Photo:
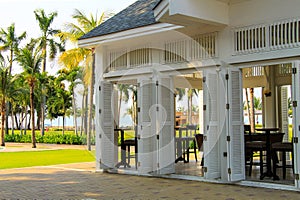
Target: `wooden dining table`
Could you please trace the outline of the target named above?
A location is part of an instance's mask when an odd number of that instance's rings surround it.
[[[267,167],[267,171],[262,174],[260,178],[261,180],[265,177],[273,177],[273,174],[271,164],[272,156],[271,149],[271,145],[270,136],[271,132],[278,132],[279,130],[279,128],[274,128],[270,127],[266,128],[264,127],[262,128],[256,128],[255,130],[260,132],[264,132],[266,135],[266,151]]]

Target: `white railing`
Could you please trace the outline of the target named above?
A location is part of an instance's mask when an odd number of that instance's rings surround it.
[[[199,35],[195,37],[193,37],[193,39],[191,42],[191,60],[209,59],[212,58],[217,57],[217,47],[216,43],[217,37],[217,33],[213,33],[209,34]]]
[[[152,59],[151,58],[152,54],[150,48],[139,48],[141,49],[137,49],[127,52],[129,51],[125,49],[121,50],[112,50],[108,52],[107,60],[108,62],[108,66],[109,66],[107,71],[114,71],[132,68],[139,66],[149,65],[150,64]]]
[[[276,76],[279,77],[285,77],[289,76],[287,77],[291,76],[292,72],[292,64],[288,63],[286,64],[282,64],[278,65],[276,72]]]
[[[195,36],[190,39],[188,39],[172,41],[165,42],[164,57],[162,58],[164,58],[163,62],[166,63],[174,63],[190,61],[197,60],[201,60],[213,58],[217,57],[217,33],[210,33],[208,34],[204,34]]]
[[[137,48],[131,49],[115,49],[107,51],[107,65],[108,67],[107,72],[140,67],[150,65],[153,63],[153,56],[160,54],[160,60],[161,64],[170,64],[184,62],[199,60],[209,59],[217,57],[218,53],[217,44],[217,33],[210,33],[208,34],[198,35],[193,37],[189,39],[180,39],[176,40],[168,41],[164,43],[161,50],[156,49],[159,54],[153,53],[153,49],[148,45],[141,46]]]
[[[245,54],[249,53],[258,52],[266,49],[267,45],[267,30],[266,26],[262,25],[258,25],[258,26],[247,27],[238,29],[234,31],[235,51],[235,53],[240,54]]]
[[[176,41],[171,41],[165,42],[164,49],[164,63],[174,63],[183,62],[189,59],[187,58],[188,52],[188,40],[178,40]]]
[[[269,28],[270,36],[270,46],[271,50],[281,49],[286,48],[290,48],[297,47],[300,45],[299,28],[300,22],[298,18],[298,20],[294,19],[295,20],[287,20],[278,22],[271,24]]]
[[[115,71],[127,68],[127,50],[125,49],[121,49],[123,50],[116,50],[110,51],[107,53],[108,71]]]
[[[151,64],[152,60],[152,52],[150,48],[143,48],[135,50],[129,52],[129,66],[130,68],[138,66],[142,66]]]
[[[243,69],[243,74],[245,78],[260,77],[264,76],[265,72],[264,74],[264,67],[260,66],[254,66],[256,67],[247,68]]]
[[[249,26],[235,29],[234,32],[234,54],[236,55],[243,54],[247,54],[268,51],[282,49],[298,47],[300,46],[300,19],[292,19],[288,20],[283,20],[274,22],[270,24]]]

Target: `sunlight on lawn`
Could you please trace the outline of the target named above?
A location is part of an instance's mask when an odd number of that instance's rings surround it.
[[[84,162],[90,162],[95,161],[95,151],[90,152],[86,150],[68,149],[64,150],[47,150],[43,151],[15,152],[0,152],[0,169],[17,168],[26,167],[39,166],[43,166],[61,164],[75,163]]]

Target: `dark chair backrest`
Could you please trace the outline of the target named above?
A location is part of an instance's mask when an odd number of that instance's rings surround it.
[[[262,133],[258,133],[256,134],[245,134],[244,137],[245,142],[254,141],[266,141],[267,137],[266,134]],[[277,142],[281,142],[283,139],[283,137],[285,133],[271,133],[270,136],[270,142],[271,144]]]
[[[270,136],[270,141],[271,145],[272,143],[281,142],[283,141],[283,137],[285,133],[271,133]]]
[[[197,144],[198,150],[200,151],[203,145],[203,134],[196,134],[195,136]]]
[[[251,126],[249,125],[244,125],[244,133],[246,133],[250,134],[251,132]]]

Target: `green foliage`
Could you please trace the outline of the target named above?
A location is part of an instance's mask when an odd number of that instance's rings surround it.
[[[77,136],[73,134],[64,134],[64,135],[57,133],[45,133],[44,137],[39,134],[36,135],[36,139],[37,143],[57,144],[68,144],[79,145],[86,144],[86,137],[84,136]],[[31,143],[31,135],[29,134],[25,135],[17,134],[12,135],[10,134],[11,135],[6,135],[5,140],[5,142],[9,142],[26,143]],[[92,138],[92,144],[95,144],[95,140],[96,139]]]

